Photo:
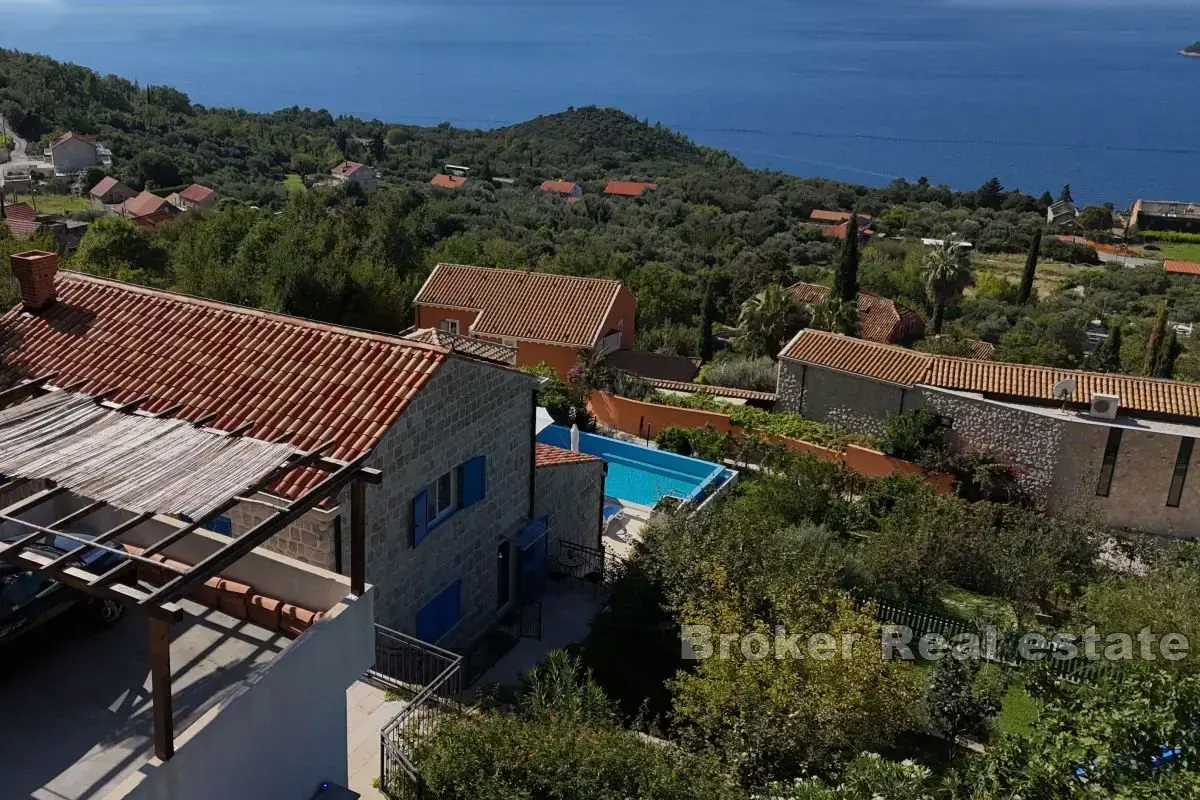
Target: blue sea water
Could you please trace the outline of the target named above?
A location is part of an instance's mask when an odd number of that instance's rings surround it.
[[[1071,183],[1077,198],[1125,203],[1137,196],[1200,199],[1200,60],[1177,56],[1177,50],[1200,37],[1200,0],[863,0],[845,4],[820,0],[140,0],[0,0],[0,46],[33,50],[145,82],[175,84],[201,103],[267,110],[298,104],[396,121],[490,127],[585,104],[611,105],[679,129],[699,142],[729,149],[750,165],[879,185],[899,175],[972,188],[994,174],[1007,186],[1038,192]]]

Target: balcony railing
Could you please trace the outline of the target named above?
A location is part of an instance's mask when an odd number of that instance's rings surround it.
[[[606,592],[619,575],[623,572],[625,562],[609,550],[594,548],[561,539],[558,542],[557,554],[551,561],[550,569],[552,573],[566,578],[579,585],[590,587],[598,593]]]
[[[425,688],[436,683],[439,687],[439,697],[458,702],[463,687],[460,668],[462,659],[460,655],[391,629],[375,625],[376,661],[368,676],[372,681],[396,692],[418,693]],[[438,679],[448,672],[452,673],[443,682]]]
[[[534,601],[522,604],[512,609],[491,629],[477,638],[469,645],[460,651],[462,658],[462,681],[464,686],[469,687],[475,684],[505,655],[514,648],[521,638],[542,639],[542,607],[540,602]]]

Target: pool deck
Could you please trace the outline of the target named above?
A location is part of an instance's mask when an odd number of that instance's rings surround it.
[[[616,504],[622,507],[621,516],[606,527],[602,538],[605,549],[623,560],[628,559],[636,541],[641,539],[642,530],[649,521],[653,510],[649,507],[632,503],[606,495],[605,504]]]

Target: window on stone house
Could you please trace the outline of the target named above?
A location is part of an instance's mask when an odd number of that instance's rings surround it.
[[[1190,437],[1185,437],[1181,439],[1168,496],[1167,506],[1175,508],[1180,506],[1182,492],[1186,478],[1189,464],[1194,445],[1195,439]]]
[[[1121,428],[1111,427],[1109,431],[1096,491],[1096,496],[1108,497],[1110,491],[1123,432]]]
[[[457,507],[458,479],[458,469],[456,468],[444,474],[427,486],[428,498],[428,514],[430,523],[436,522],[448,515]]]

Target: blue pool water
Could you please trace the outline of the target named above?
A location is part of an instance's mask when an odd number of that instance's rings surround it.
[[[684,499],[689,499],[701,493],[707,486],[725,475],[725,468],[713,463],[615,440],[607,437],[582,433],[580,437],[580,451],[602,457],[609,464],[605,484],[605,494],[623,501],[653,507],[663,496],[674,496]],[[538,442],[569,449],[570,433],[567,428],[552,424],[537,435]]]

